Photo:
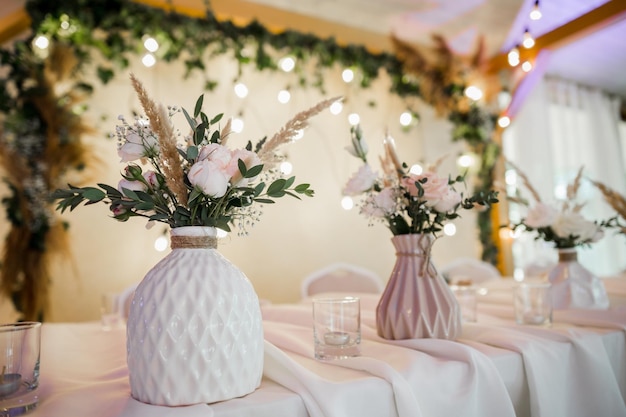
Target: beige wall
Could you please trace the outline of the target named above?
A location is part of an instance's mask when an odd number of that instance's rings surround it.
[[[396,140],[401,159],[410,164],[423,158],[432,161],[446,153],[451,153],[443,170],[456,172],[455,157],[463,147],[450,141],[450,126],[446,121],[435,118],[430,108],[421,107],[421,124],[406,134],[401,131],[397,119],[405,107],[399,99],[388,94],[388,84],[384,81],[377,82],[373,89],[360,91],[339,81],[339,71],[327,77],[328,93],[324,96],[315,90],[292,89],[292,100],[287,106],[276,102],[276,93],[289,83],[296,84],[293,75],[246,73],[242,79],[251,91],[247,98],[239,99],[232,92],[232,80],[237,72],[234,63],[222,58],[210,64],[207,71],[209,77],[220,80],[217,91],[205,93],[204,110],[209,116],[223,111],[227,117],[242,112],[246,125],[244,131],[231,140],[231,144],[255,141],[266,135],[270,136],[297,112],[312,106],[325,97],[344,95],[346,99],[343,113],[338,117],[326,112],[314,118],[303,139],[285,148],[299,182],[310,182],[317,193],[314,198],[299,201],[285,197],[272,206],[265,207],[260,223],[249,229],[249,236],[232,235],[220,244],[219,250],[248,275],[260,297],[276,303],[298,300],[300,282],[307,274],[332,262],[347,261],[372,269],[386,280],[394,264],[394,252],[390,241],[391,233],[382,224],[368,227],[367,220],[355,210],[345,211],[340,207],[341,190],[348,177],[359,167],[359,161],[344,150],[350,138],[347,114],[354,111],[361,114],[362,126],[371,148],[370,159],[375,162],[381,150],[383,132],[387,126]],[[157,252],[153,247],[154,240],[167,229],[161,223],[148,231],[140,218],[122,224],[110,218],[107,205],[102,204],[81,208],[62,217],[71,224],[70,235],[73,258],[59,260],[53,265],[52,310],[49,317],[50,321],[75,321],[94,320],[99,317],[99,297],[102,292],[119,291],[141,280],[145,273],[167,252]],[[114,130],[118,113],[131,117],[131,109],[140,109],[126,74],[122,72],[110,85],[98,89],[90,102],[90,119],[100,132],[98,136],[87,139],[103,163],[93,170],[94,181],[116,185],[123,165],[118,162],[115,139],[106,139],[106,135]],[[149,70],[139,66],[132,68],[156,101],[185,107],[191,110],[202,89],[202,80],[196,77],[184,81],[180,65],[158,64]],[[439,239],[434,248],[434,261],[441,266],[457,256],[478,256],[480,249],[476,236],[474,215],[465,212],[457,223],[458,235]],[[366,103],[375,99],[378,107],[370,108]],[[179,118],[177,127],[185,128],[185,121]],[[0,231],[4,232],[7,226],[4,218]]]

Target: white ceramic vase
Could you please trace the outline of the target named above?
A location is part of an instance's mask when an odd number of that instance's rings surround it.
[[[578,262],[576,248],[568,248],[564,249],[558,249],[559,259],[559,263],[548,273],[548,279],[552,285],[552,293],[553,307],[556,309],[572,309],[576,308],[587,309],[607,309],[609,306],[609,300],[604,285],[600,279]]]
[[[386,339],[394,340],[424,338],[456,339],[461,333],[461,310],[456,299],[445,281],[432,264],[430,254],[434,238],[428,234],[409,234],[393,236],[392,242],[396,250],[396,260],[392,273],[376,309],[377,330],[379,335]]]
[[[127,327],[127,356],[131,393],[136,400],[155,405],[176,406],[216,402],[242,396],[254,391],[260,384],[263,368],[263,328],[258,298],[248,278],[216,250],[216,229],[208,227],[180,227],[171,230],[172,250],[167,256],[151,269],[137,287],[131,304]]]

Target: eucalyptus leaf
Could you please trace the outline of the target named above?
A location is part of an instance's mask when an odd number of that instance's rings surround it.
[[[200,113],[202,109],[204,94],[203,94],[201,95],[200,95],[196,102],[194,110],[194,118],[197,118]]]

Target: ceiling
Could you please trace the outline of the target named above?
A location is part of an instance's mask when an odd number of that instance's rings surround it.
[[[626,98],[626,0],[540,0],[539,5],[543,15],[540,20],[532,21],[527,17],[536,0],[250,0],[212,0],[211,5],[218,18],[228,18],[242,23],[255,17],[270,27],[313,32],[322,37],[333,36],[340,42],[361,43],[373,49],[390,49],[389,36],[392,32],[405,41],[428,46],[434,33],[443,35],[454,50],[461,54],[474,52],[479,36],[484,36],[487,55],[501,66],[506,66],[504,56],[512,47],[521,42],[525,27],[537,39],[536,49],[550,50],[545,72],[586,85],[594,86]],[[135,0],[152,5],[173,3],[186,12],[203,10],[205,0]],[[6,16],[21,8],[25,0],[1,0],[0,5],[0,26]]]
[[[533,22],[528,16],[536,0],[298,0],[249,0],[253,2],[312,16],[344,25],[378,33],[383,36],[394,33],[403,39],[414,43],[428,45],[432,33],[442,34],[458,53],[469,53],[474,50],[478,36],[484,35],[488,56],[504,55],[513,47],[521,42],[526,27],[535,39],[558,32],[559,36],[548,36],[545,44],[550,50],[546,73],[605,90],[626,98],[626,0],[540,0],[539,4],[543,17]],[[574,24],[570,22],[602,6],[605,11],[593,21]],[[571,28],[559,31],[569,23]]]

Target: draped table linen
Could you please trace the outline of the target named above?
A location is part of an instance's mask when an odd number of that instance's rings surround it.
[[[361,294],[362,326],[361,357],[322,362],[314,359],[311,304],[310,298],[294,304],[266,304],[262,306],[265,339],[264,376],[260,388],[244,397],[213,404],[201,404],[184,407],[161,407],[141,403],[131,398],[126,363],[125,329],[103,331],[98,323],[45,323],[42,328],[42,351],[38,409],[29,414],[33,417],[79,415],[110,417],[213,417],[247,416],[262,417],[335,417],[354,416],[391,417],[484,416],[551,417],[626,416],[626,304],[614,302],[608,311],[569,310],[555,311],[552,328],[516,325],[514,321],[510,282],[497,282],[480,292],[477,323],[464,323],[462,336],[456,341],[425,339],[391,341],[380,338],[375,331],[375,308],[378,296]],[[615,279],[607,289],[614,294],[626,294],[626,279]]]

